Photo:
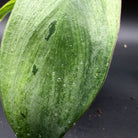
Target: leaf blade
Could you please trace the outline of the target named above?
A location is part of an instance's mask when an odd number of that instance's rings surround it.
[[[11,0],[5,4],[1,9],[0,7],[0,23],[6,15],[11,12],[13,8],[16,1],[17,0]]]
[[[47,0],[34,1],[23,0],[21,4],[17,3],[15,8],[19,7],[12,14],[2,42],[2,69],[3,74],[1,74],[2,86],[2,99],[6,115],[14,131],[18,133],[18,137],[32,137],[37,138],[39,133],[43,137],[56,138],[61,137],[86,110],[93,100],[101,87],[105,78],[110,63],[111,57],[119,26],[120,0],[116,1],[104,0],[92,1],[84,0],[80,1],[72,0],[71,1],[57,0],[45,1]],[[22,3],[26,3],[25,7]],[[41,10],[41,14],[37,12]],[[26,136],[29,132],[30,136]]]

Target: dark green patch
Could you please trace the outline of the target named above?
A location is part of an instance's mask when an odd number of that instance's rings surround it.
[[[54,33],[56,29],[56,26],[55,28],[57,21],[55,19],[49,26],[49,34],[44,38],[48,41],[50,38]]]
[[[21,115],[24,119],[26,116],[22,113],[21,114]]]
[[[38,69],[35,64],[34,66],[33,64],[33,70],[32,71],[34,75],[37,73]]]

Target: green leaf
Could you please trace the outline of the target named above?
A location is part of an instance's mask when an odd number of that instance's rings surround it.
[[[8,1],[1,9],[0,7],[0,23],[4,17],[10,12],[11,12],[13,8],[16,1],[17,0],[12,0]]]
[[[1,66],[0,70],[1,92],[2,101],[6,116],[15,133],[17,133],[18,138],[61,138],[79,117],[88,109],[101,87],[104,81],[108,71],[114,47],[117,37],[120,21],[121,0],[37,0],[17,0],[5,30],[2,42],[1,53]]]

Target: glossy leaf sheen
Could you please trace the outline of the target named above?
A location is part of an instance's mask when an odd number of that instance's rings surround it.
[[[8,1],[1,9],[0,7],[0,23],[2,19],[10,12],[11,12],[11,11],[13,8],[16,1],[17,0],[12,0]]]
[[[1,83],[1,90],[2,100],[7,119],[19,138],[61,138],[65,133],[73,124],[89,107],[102,85],[107,73],[119,28],[120,12],[120,0],[38,0],[17,0],[7,25],[2,42],[1,55],[1,71],[0,75]]]

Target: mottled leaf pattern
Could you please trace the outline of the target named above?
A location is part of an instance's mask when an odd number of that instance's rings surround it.
[[[11,15],[6,27],[2,43],[0,64],[1,64],[0,70],[1,92],[2,100],[7,119],[19,138],[61,138],[73,124],[88,108],[96,96],[104,81],[109,67],[118,32],[120,19],[120,10],[121,4],[120,0],[41,0],[17,0],[14,7]]]

